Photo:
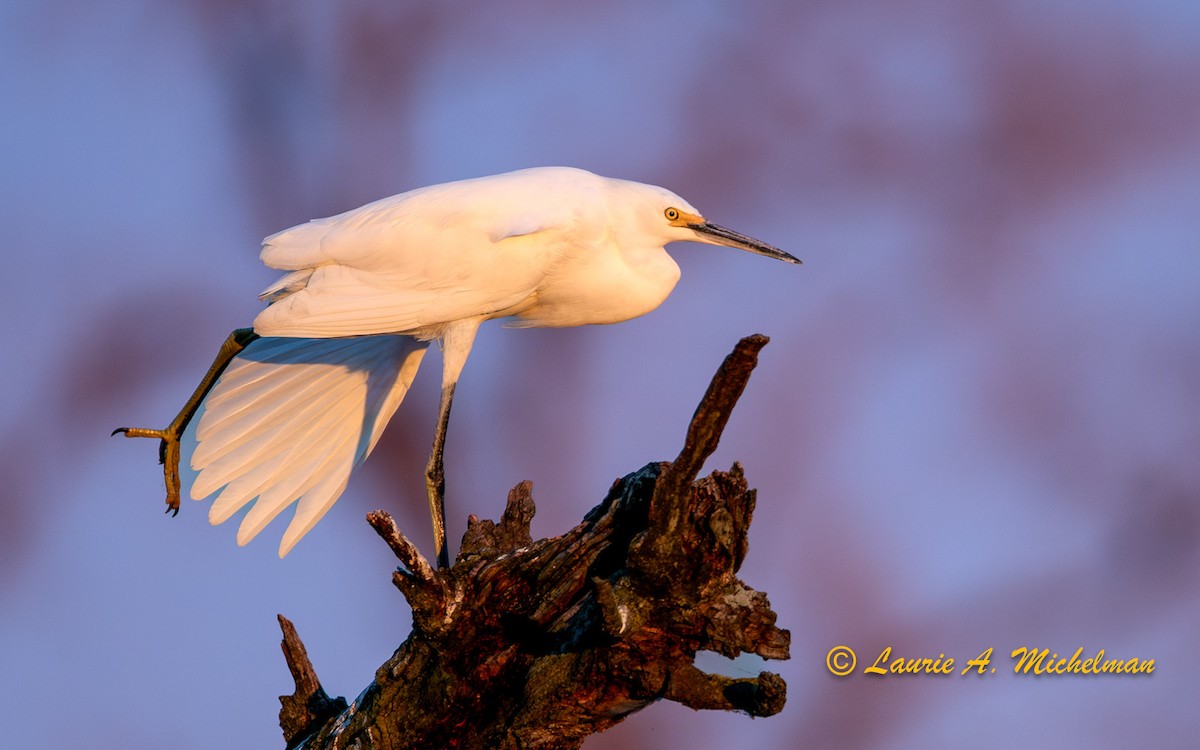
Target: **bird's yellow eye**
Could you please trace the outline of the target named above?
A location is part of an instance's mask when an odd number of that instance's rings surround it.
[[[664,214],[668,221],[674,222],[680,218],[680,211],[674,207],[670,207],[665,210]]]

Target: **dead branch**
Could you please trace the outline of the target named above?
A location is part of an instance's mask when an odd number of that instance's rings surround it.
[[[740,341],[718,370],[691,421],[683,449],[674,462],[652,463],[616,481],[603,501],[562,537],[531,541],[530,523],[535,511],[528,481],[511,490],[500,523],[470,517],[458,558],[450,569],[434,569],[382,510],[367,518],[402,563],[392,580],[413,608],[412,634],[377,671],[373,682],[350,704],[326,697],[292,626],[283,618],[285,656],[296,682],[296,694],[284,697],[280,720],[289,748],[578,748],[588,735],[604,730],[655,701],[666,698],[696,709],[737,710],[756,716],[770,716],[782,710],[787,690],[782,678],[767,672],[748,680],[703,673],[692,664],[697,651],[710,650],[732,657],[747,651],[771,659],[788,659],[790,633],[777,627],[765,594],[748,587],[735,575],[745,556],[756,491],[748,489],[740,464],[695,481],[699,469],[713,450],[767,338],[756,334]]]

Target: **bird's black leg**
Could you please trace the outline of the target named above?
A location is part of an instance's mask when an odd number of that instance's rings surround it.
[[[122,433],[127,437],[159,438],[161,442],[159,447],[160,461],[164,468],[164,477],[167,494],[166,503],[168,507],[167,512],[178,513],[180,502],[180,486],[179,469],[181,436],[203,400],[234,357],[259,336],[250,328],[234,330],[224,342],[212,364],[191,396],[171,423],[164,429],[134,428],[124,427],[115,429],[112,434]]]
[[[432,451],[426,471],[427,492],[437,552],[438,566],[442,568],[449,568],[449,561],[445,529],[444,499],[445,483],[443,465],[443,453],[450,412],[455,388],[455,383],[443,386],[439,407],[438,421]]]

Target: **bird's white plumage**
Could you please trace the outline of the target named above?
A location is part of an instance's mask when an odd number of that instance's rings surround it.
[[[316,524],[344,490],[352,469],[368,456],[411,383],[427,345],[404,335],[330,339],[264,338],[256,340],[231,363],[206,399],[194,433],[195,446],[190,456],[191,467],[199,472],[189,494],[200,500],[220,490],[209,511],[210,522],[219,524],[253,501],[239,529],[238,544],[245,544],[293,502],[300,502],[280,546],[281,557]]]
[[[784,252],[704,221],[686,201],[660,187],[601,177],[579,169],[546,167],[422,188],[279,232],[265,239],[260,257],[267,266],[288,272],[259,296],[269,304],[254,320],[255,340],[233,360],[202,403],[189,462],[199,472],[189,492],[197,500],[216,493],[209,520],[219,524],[252,502],[238,532],[238,542],[244,545],[293,502],[298,507],[280,546],[281,557],[319,520],[345,489],[351,470],[367,456],[413,380],[429,339],[443,342],[443,397],[434,454],[440,474],[441,446],[453,388],[481,323],[492,318],[512,318],[512,325],[554,327],[621,322],[653,310],[669,295],[679,277],[679,268],[662,247],[671,241],[690,240],[734,246],[798,263]]]
[[[632,231],[624,243],[613,228],[624,223],[622,194],[632,191],[654,191],[664,204],[689,205],[668,191],[567,168],[540,168],[419,189],[375,202],[340,215],[304,224],[266,238],[261,257],[266,266],[294,272],[263,293],[276,300],[255,319],[254,328],[260,335],[318,337],[394,333],[434,336],[446,322],[472,317],[518,317],[518,325],[559,326],[617,322],[652,310],[668,295],[679,275],[677,265],[661,250],[669,235],[642,237]],[[622,263],[621,252],[645,252],[658,263],[649,266]],[[652,211],[649,218],[662,224],[661,213]],[[609,246],[618,252],[597,252]]]

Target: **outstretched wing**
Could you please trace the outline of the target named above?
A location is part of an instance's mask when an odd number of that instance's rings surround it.
[[[199,472],[190,489],[191,498],[203,499],[219,491],[209,511],[210,522],[218,525],[252,502],[236,536],[239,546],[247,543],[288,506],[297,503],[296,511],[283,537],[279,552],[281,558],[319,521],[345,490],[352,469],[369,454],[412,382],[428,345],[400,335],[337,339],[261,338],[254,341],[229,364],[184,436],[184,451],[191,447],[190,466]]]

